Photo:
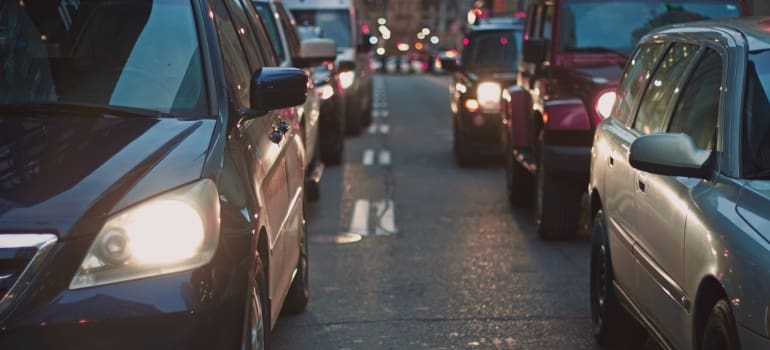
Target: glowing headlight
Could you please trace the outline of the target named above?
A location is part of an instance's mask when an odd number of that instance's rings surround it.
[[[596,111],[602,118],[606,118],[610,116],[614,104],[616,99],[616,91],[607,91],[602,93],[596,101]]]
[[[327,84],[326,84],[319,87],[317,86],[315,90],[316,94],[317,97],[323,100],[327,100],[334,96],[334,89],[331,85]]]
[[[501,95],[502,91],[500,84],[493,82],[486,82],[479,84],[477,90],[477,96],[479,103],[484,111],[489,111],[494,112],[500,110]]]
[[[343,89],[346,89],[353,85],[353,84],[355,80],[355,72],[353,71],[344,71],[346,72],[341,72],[339,75],[340,82]]]
[[[94,241],[70,285],[70,289],[76,289],[165,274],[196,268],[209,262],[213,256],[217,246],[219,235],[219,200],[215,185],[211,180],[205,179],[172,191],[118,213],[108,219]]]

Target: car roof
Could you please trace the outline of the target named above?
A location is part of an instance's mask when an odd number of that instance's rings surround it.
[[[501,21],[489,22],[483,22],[479,24],[468,27],[469,32],[491,31],[500,30],[516,30],[523,31],[524,27],[521,22],[517,22],[512,20],[508,24]]]
[[[699,31],[714,31],[719,29],[737,31],[744,37],[748,45],[748,51],[757,51],[770,49],[770,17],[742,17],[738,18],[715,20],[677,24],[663,27],[649,34],[663,34],[680,33],[686,29],[693,29]]]

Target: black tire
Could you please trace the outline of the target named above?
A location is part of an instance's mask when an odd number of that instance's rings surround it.
[[[535,183],[535,218],[538,235],[541,239],[550,240],[559,240],[572,239],[576,237],[580,211],[580,201],[583,190],[579,181],[563,176],[552,174],[544,160],[542,143],[540,144],[538,166]]]
[[[531,206],[534,193],[534,181],[533,177],[513,156],[511,147],[506,143],[505,150],[503,153],[505,163],[506,189],[507,198],[511,206],[515,208],[523,208]]]
[[[244,323],[241,350],[269,350],[270,346],[270,337],[271,333],[270,326],[269,307],[266,299],[264,279],[264,272],[262,264],[258,257],[255,269],[257,274],[249,283],[249,292],[248,299],[244,316]]]
[[[287,314],[298,314],[305,311],[309,300],[309,273],[308,250],[307,231],[303,216],[303,223],[301,226],[303,230],[300,242],[300,254],[297,266],[297,272],[288,292],[286,299],[283,306],[282,311]]]
[[[321,148],[321,158],[325,165],[333,166],[341,164],[343,162],[345,145],[344,134],[341,134],[336,138],[334,143],[326,145],[327,146]]]
[[[350,108],[356,105],[351,103],[347,102],[345,117],[346,115],[346,123],[345,121],[346,129],[346,134],[350,136],[357,136],[361,134],[363,127],[363,123],[360,111],[356,108]]]
[[[620,303],[615,293],[613,284],[614,278],[606,222],[603,211],[599,210],[595,216],[592,231],[592,240],[590,260],[590,306],[593,336],[599,344],[605,347],[620,347],[642,344],[644,339],[645,333],[641,327],[627,312]]]
[[[740,349],[735,319],[729,304],[727,300],[721,300],[716,303],[712,309],[705,326],[701,343],[700,350],[736,350]]]
[[[457,163],[460,167],[465,167],[471,165],[472,158],[469,151],[468,151],[466,143],[462,135],[462,133],[455,123],[453,130],[453,152],[455,159]]]

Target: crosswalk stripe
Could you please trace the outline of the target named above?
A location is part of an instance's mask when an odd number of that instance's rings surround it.
[[[357,200],[354,205],[353,215],[352,216],[350,226],[350,232],[365,235],[369,235],[369,224],[370,204],[368,200]]]
[[[374,162],[374,150],[370,149],[366,149],[364,152],[363,157],[363,164],[366,165],[372,165]]]

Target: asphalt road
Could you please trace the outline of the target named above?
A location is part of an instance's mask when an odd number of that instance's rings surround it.
[[[322,199],[308,208],[310,246],[311,300],[306,313],[296,316],[282,316],[273,332],[272,349],[598,349],[591,338],[588,301],[588,241],[584,238],[568,242],[542,242],[535,235],[531,211],[512,211],[505,200],[504,171],[499,164],[483,164],[469,168],[458,168],[451,154],[452,136],[447,77],[390,75],[375,77],[375,126],[358,137],[347,139],[345,165],[327,168],[322,183]]]

